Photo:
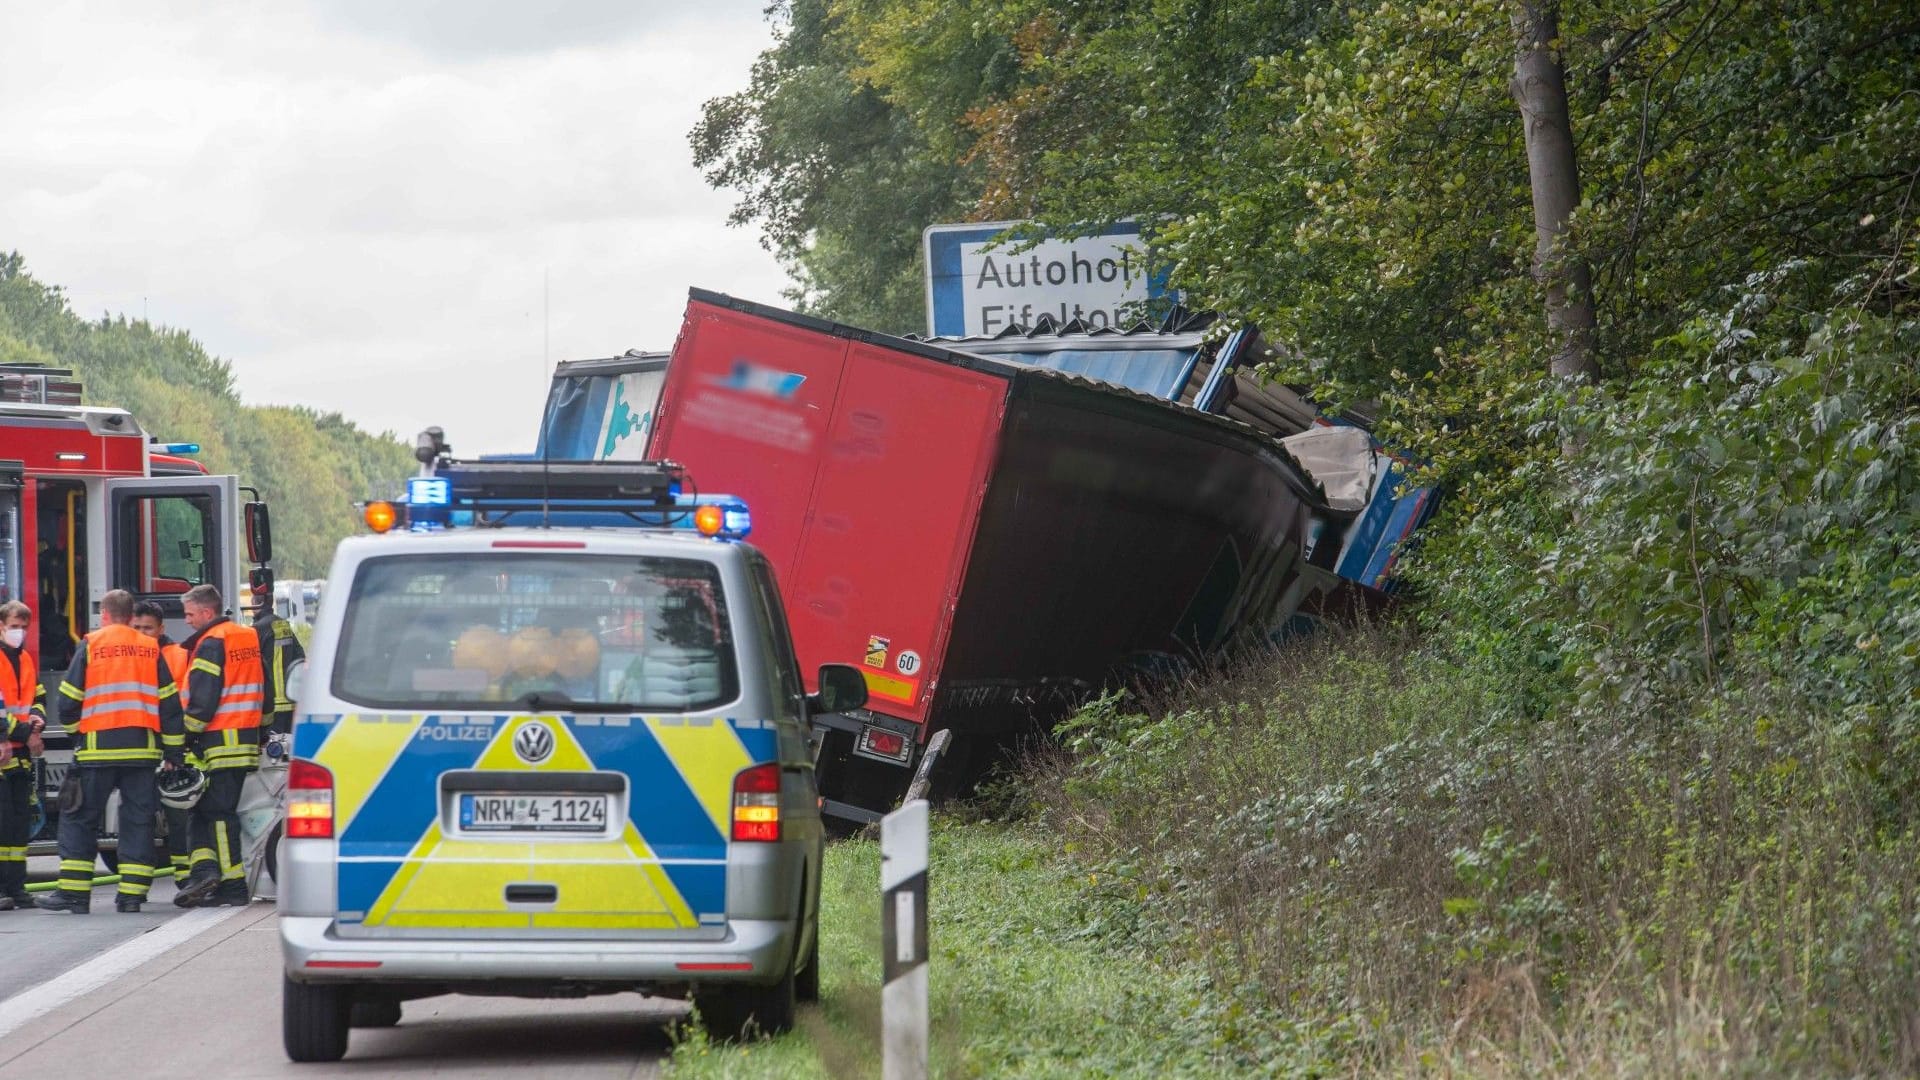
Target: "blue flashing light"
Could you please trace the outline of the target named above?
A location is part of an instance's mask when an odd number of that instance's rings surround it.
[[[450,482],[445,478],[428,476],[409,478],[407,486],[407,502],[410,507],[449,507],[452,501],[452,491]]]
[[[178,455],[189,455],[198,454],[201,450],[201,446],[196,443],[163,443],[156,448],[163,453]]]
[[[744,502],[735,500],[736,505],[723,505],[723,522],[722,535],[727,538],[736,540],[745,539],[750,533],[752,528],[750,511]]]

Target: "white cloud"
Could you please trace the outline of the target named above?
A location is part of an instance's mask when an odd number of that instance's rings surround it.
[[[449,3],[54,6],[0,17],[0,250],[20,249],[35,275],[63,286],[83,316],[114,310],[186,329],[231,363],[247,401],[307,404],[405,435],[436,422],[463,452],[530,449],[544,386],[543,354],[555,360],[671,346],[690,284],[776,302],[784,277],[750,232],[724,226],[732,196],[708,189],[692,166],[686,138],[702,100],[739,89],[770,36],[756,0],[667,7],[619,2]]]

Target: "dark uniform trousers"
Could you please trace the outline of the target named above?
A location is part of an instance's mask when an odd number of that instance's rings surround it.
[[[192,864],[192,811],[162,806],[167,824],[167,847],[172,873],[176,881],[184,882],[187,878]]]
[[[35,771],[28,761],[21,767],[0,768],[0,895],[17,898],[25,893],[27,870],[27,854],[33,823],[35,796]]]
[[[242,860],[240,824],[237,811],[244,783],[251,768],[216,768],[208,770],[208,787],[191,811],[192,850],[191,857],[193,868],[217,869],[222,881],[244,881],[245,874]]]
[[[118,812],[120,896],[146,898],[153,873],[154,824],[159,803],[154,762],[136,762],[125,764],[87,764],[77,762],[69,769],[67,783],[80,785],[81,801],[78,811],[61,813],[58,831],[61,858],[59,887],[63,892],[90,893],[103,812],[112,793],[117,790],[121,798]]]

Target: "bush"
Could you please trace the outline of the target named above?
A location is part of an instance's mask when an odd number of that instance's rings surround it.
[[[1040,766],[1032,788],[1046,818],[1103,884],[1090,892],[1090,925],[1205,963],[1218,998],[1245,1006],[1236,1052],[1249,1062],[1296,1054],[1303,1032],[1340,1033],[1337,1069],[1396,1071],[1425,1060],[1483,1071],[1653,1067],[1864,1072],[1911,1069],[1920,940],[1920,842],[1912,830],[1888,831],[1876,783],[1815,710],[1765,679],[1744,679],[1685,710],[1619,726],[1543,722],[1529,706],[1539,691],[1400,629],[1354,632],[1297,647],[1219,682],[1139,703],[1104,698],[1064,725],[1068,753]]]

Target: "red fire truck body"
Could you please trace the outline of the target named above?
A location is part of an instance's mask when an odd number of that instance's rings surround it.
[[[96,625],[99,600],[109,589],[125,589],[162,607],[172,636],[186,637],[180,598],[194,584],[213,583],[232,604],[241,593],[239,491],[236,477],[208,475],[198,462],[170,451],[184,448],[156,442],[126,410],[79,405],[79,386],[67,371],[24,365],[0,365],[0,601],[23,600],[35,618],[24,648],[37,660],[52,712],[59,683],[84,635]],[[50,714],[42,772],[42,803],[51,818],[53,799],[71,759],[71,740]]]

